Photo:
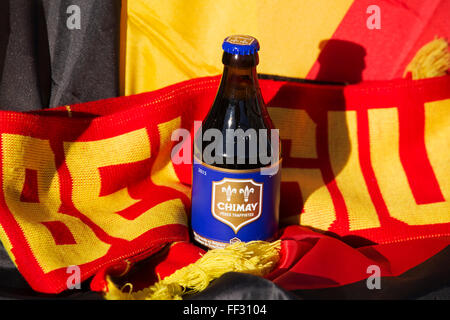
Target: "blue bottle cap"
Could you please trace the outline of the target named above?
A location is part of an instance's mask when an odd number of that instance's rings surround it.
[[[228,53],[232,54],[245,55],[249,55],[253,54],[259,50],[259,44],[256,38],[246,35],[234,35],[226,37],[222,45],[223,50]]]

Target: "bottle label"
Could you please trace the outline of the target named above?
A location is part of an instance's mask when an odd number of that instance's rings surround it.
[[[195,161],[193,171],[192,208],[192,225],[195,240],[211,248],[223,247],[236,241],[269,240],[275,236],[278,226],[279,188],[281,172],[280,163],[273,165],[270,171],[262,173],[262,169],[238,170],[232,170],[215,167]]]

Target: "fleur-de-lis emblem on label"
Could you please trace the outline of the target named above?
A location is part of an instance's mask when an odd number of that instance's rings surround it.
[[[248,188],[248,186],[245,186],[245,189],[241,188],[239,191],[239,193],[243,193],[244,195],[244,201],[247,202],[248,202],[248,200],[250,193],[254,193],[254,188]]]
[[[231,188],[229,184],[227,188],[223,187],[222,188],[222,192],[225,192],[226,193],[226,197],[227,201],[231,201],[231,196],[232,194],[237,192],[238,191],[234,188]]]
[[[224,178],[220,181],[212,181],[211,204],[211,212],[213,217],[231,227],[235,234],[243,227],[260,218],[262,213],[263,191],[263,183],[257,183],[252,179],[240,179]],[[238,241],[237,237],[232,241]]]

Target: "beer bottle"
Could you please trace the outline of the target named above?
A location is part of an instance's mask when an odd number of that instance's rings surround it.
[[[255,38],[244,35],[234,35],[226,38],[222,44],[224,70],[216,97],[194,140],[194,154],[191,221],[194,240],[199,244],[208,248],[221,248],[231,243],[242,241],[263,240],[270,240],[275,237],[278,227],[279,200],[281,168],[279,157],[279,138],[266,109],[260,90],[256,69],[259,62],[259,43]]]

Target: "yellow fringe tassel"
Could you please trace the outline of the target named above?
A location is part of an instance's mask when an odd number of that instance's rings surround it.
[[[133,286],[128,283],[121,288],[117,288],[108,276],[108,292],[106,292],[104,297],[109,300],[181,300],[183,295],[199,292],[207,288],[210,282],[227,272],[233,271],[251,274],[259,276],[263,276],[269,273],[279,261],[279,253],[282,241],[278,240],[273,242],[255,241],[245,243],[241,242],[230,245],[223,249],[214,249],[207,252],[196,262],[178,270],[171,275],[159,281],[150,287],[136,292],[132,292]]]
[[[405,77],[410,71],[414,80],[441,76],[445,75],[450,66],[450,55],[448,47],[448,43],[445,39],[441,38],[440,39],[436,39],[428,43],[421,48],[406,68],[403,76]]]

